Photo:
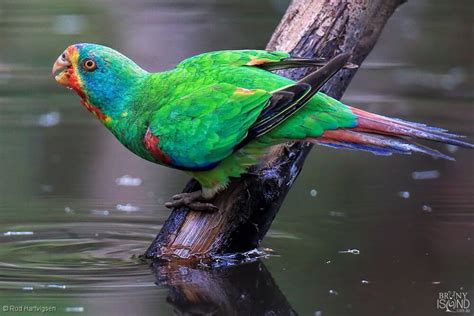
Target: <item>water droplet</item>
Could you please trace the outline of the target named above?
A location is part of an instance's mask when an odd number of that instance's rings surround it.
[[[40,115],[38,118],[37,123],[39,126],[48,127],[54,126],[58,124],[60,121],[60,119],[61,117],[59,112],[53,111],[54,112],[50,112]]]
[[[111,213],[107,210],[99,210],[93,209],[95,210],[91,210],[91,214],[93,215],[102,216],[107,216]]]
[[[16,236],[29,235],[33,235],[34,233],[35,232],[27,231],[18,231],[16,232],[10,231],[6,232],[4,232],[3,235],[6,236]]]
[[[317,190],[313,189],[311,191],[310,189],[310,194],[312,197],[316,197],[318,193]]]
[[[66,285],[54,284],[50,284],[45,287],[50,288],[55,288],[62,289],[66,289]]]
[[[438,170],[428,170],[426,171],[416,171],[412,172],[412,177],[414,180],[418,180],[435,179],[439,177],[440,175],[440,174]]]
[[[122,204],[117,204],[116,207],[117,210],[127,212],[133,212],[138,211],[141,209],[137,206],[132,205],[128,203],[124,205]]]
[[[423,205],[422,207],[422,211],[425,212],[430,213],[432,212],[432,208],[431,207],[427,205]]]
[[[129,175],[125,175],[116,179],[115,182],[117,185],[124,186],[140,186],[142,183],[142,179],[141,179],[137,177],[133,177]]]
[[[65,207],[64,212],[65,210],[65,212],[70,214],[75,212],[72,208],[68,207]]]
[[[397,194],[401,197],[405,199],[411,198],[410,197],[410,192],[406,191],[401,191]]]
[[[360,254],[360,251],[357,249],[350,249],[346,250],[342,250],[338,252],[341,253],[345,253],[349,254],[358,255]]]

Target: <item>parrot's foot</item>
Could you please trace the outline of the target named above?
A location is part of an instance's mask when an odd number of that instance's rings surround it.
[[[206,202],[205,198],[202,195],[202,191],[197,191],[189,193],[183,193],[177,194],[172,197],[173,201],[164,203],[167,208],[183,207],[183,206],[195,211],[214,212],[220,210],[216,206],[211,203]]]

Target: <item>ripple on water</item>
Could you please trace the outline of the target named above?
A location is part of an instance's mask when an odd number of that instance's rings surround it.
[[[154,286],[148,266],[138,258],[145,250],[159,228],[153,225],[136,223],[130,224],[107,222],[109,223],[41,224],[22,225],[22,227],[0,227],[4,233],[0,235],[0,289],[18,289],[26,291],[47,290],[62,290],[79,287],[96,288],[105,287],[109,288],[129,286]],[[136,282],[142,277],[148,281],[144,283]]]

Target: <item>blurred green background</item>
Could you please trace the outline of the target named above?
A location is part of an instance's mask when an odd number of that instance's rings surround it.
[[[50,74],[52,63],[68,45],[78,42],[95,42],[116,48],[148,70],[167,70],[183,59],[201,52],[224,49],[263,48],[289,3],[283,0],[241,1],[142,0],[114,1],[0,0],[0,305],[45,305],[57,307],[55,315],[75,313],[91,315],[169,315],[174,309],[166,301],[169,289],[157,285],[148,266],[136,259],[147,247],[170,212],[162,205],[170,195],[181,190],[188,178],[182,173],[146,162],[130,153],[80,105],[78,96],[55,83]],[[436,160],[422,155],[379,157],[368,154],[315,147],[263,244],[278,254],[263,261],[293,308],[302,315],[435,315],[438,292],[446,290],[468,291],[473,301],[474,231],[474,194],[473,152],[440,144],[439,149],[456,156],[457,162]],[[389,21],[376,47],[358,72],[343,100],[349,104],[380,113],[436,125],[473,138],[473,1],[415,0],[403,5]]]

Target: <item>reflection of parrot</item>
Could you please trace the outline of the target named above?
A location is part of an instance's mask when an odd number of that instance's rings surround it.
[[[230,177],[238,177],[251,166],[259,163],[269,150],[270,146],[288,141],[308,141],[337,148],[357,149],[379,154],[422,152],[436,157],[451,159],[440,152],[414,143],[411,138],[427,139],[470,148],[474,147],[442,129],[373,114],[346,105],[317,91],[335,73],[346,65],[349,55],[339,55],[317,71],[296,82],[269,71],[294,67],[321,66],[321,60],[315,59],[291,58],[287,53],[276,51],[246,50],[212,52],[191,57],[178,64],[174,70],[158,73],[149,73],[115,50],[95,44],[76,44],[68,47],[54,64],[53,71],[56,81],[75,90],[81,98],[82,104],[91,112],[130,150],[144,159],[173,168],[184,170],[200,182],[203,191],[177,195],[166,206],[171,207],[184,205],[196,210],[211,210],[216,208],[207,201],[227,185]]]

